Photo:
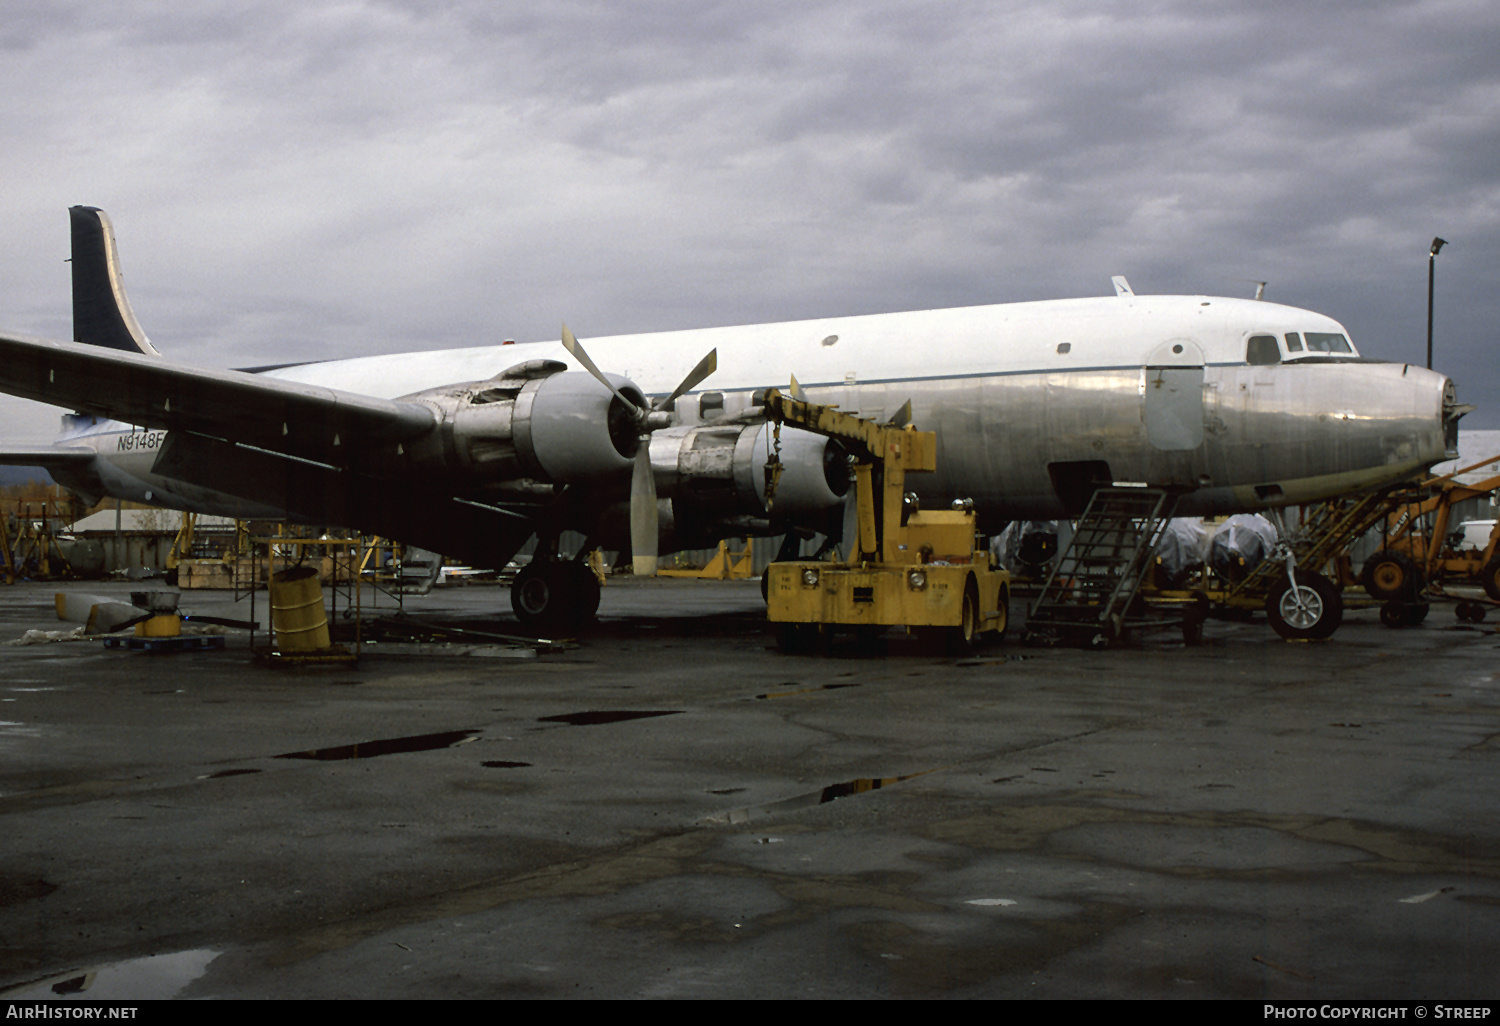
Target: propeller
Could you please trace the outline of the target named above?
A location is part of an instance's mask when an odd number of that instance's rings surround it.
[[[641,576],[655,576],[659,535],[657,498],[649,451],[649,435],[651,431],[668,423],[668,419],[654,417],[717,369],[717,349],[711,350],[668,396],[647,407],[634,402],[603,374],[564,323],[561,338],[564,348],[593,376],[608,388],[625,407],[633,412],[641,439],[635,455],[630,494],[630,524],[634,574]]]

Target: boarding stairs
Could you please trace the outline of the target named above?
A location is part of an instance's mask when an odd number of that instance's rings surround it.
[[[1071,541],[1048,576],[1029,613],[1025,634],[1028,640],[1080,640],[1094,647],[1104,647],[1124,636],[1129,628],[1166,626],[1180,622],[1181,616],[1165,619],[1153,615],[1137,597],[1143,579],[1151,567],[1157,541],[1177,502],[1177,494],[1166,489],[1110,486],[1096,489],[1077,524]]]

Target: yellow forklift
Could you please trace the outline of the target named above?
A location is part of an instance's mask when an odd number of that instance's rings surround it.
[[[909,403],[892,423],[882,424],[805,400],[793,379],[791,396],[769,389],[763,405],[778,447],[767,466],[767,500],[772,509],[780,472],[779,439],[782,424],[839,440],[851,451],[854,466],[857,539],[845,561],[780,561],[767,566],[764,577],[769,619],[784,652],[828,645],[837,629],[852,629],[866,643],[895,625],[941,638],[952,655],[969,653],[984,635],[1003,636],[1008,622],[1010,574],[992,565],[988,550],[980,548],[972,502],[960,499],[951,510],[923,511],[905,490],[905,474],[936,469],[936,435],[909,426]]]

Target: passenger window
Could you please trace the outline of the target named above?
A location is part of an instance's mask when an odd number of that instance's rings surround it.
[[[1303,345],[1299,333],[1295,332],[1291,332],[1285,336],[1288,352],[1299,352],[1303,351]]]
[[[1282,361],[1277,337],[1270,335],[1259,335],[1249,338],[1247,349],[1247,362],[1253,365],[1268,365],[1277,364]]]

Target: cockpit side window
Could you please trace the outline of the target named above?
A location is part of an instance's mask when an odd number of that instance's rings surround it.
[[[1269,365],[1281,363],[1281,354],[1277,338],[1272,335],[1257,335],[1250,338],[1247,345],[1247,363],[1254,365]]]
[[[1303,352],[1303,344],[1299,333],[1295,332],[1290,332],[1285,335],[1288,352]]]
[[[1306,339],[1307,349],[1311,352],[1336,353],[1352,353],[1352,348],[1344,335],[1337,333],[1315,332],[1306,332]]]

